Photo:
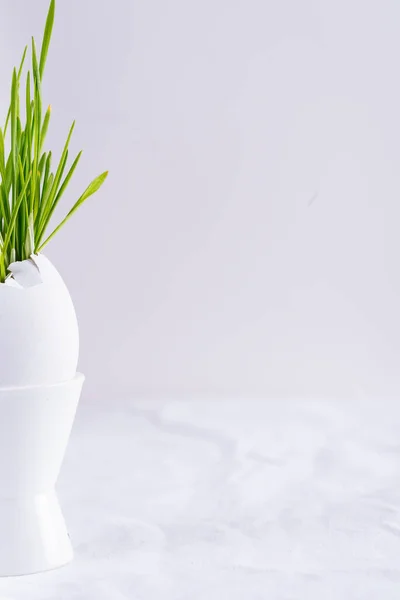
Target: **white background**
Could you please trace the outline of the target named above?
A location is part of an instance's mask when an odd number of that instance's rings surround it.
[[[400,280],[398,273],[400,198],[400,7],[397,0],[302,0],[136,0],[58,0],[54,33],[47,69],[43,98],[53,106],[50,143],[60,150],[72,118],[77,120],[74,149],[84,148],[84,160],[61,210],[66,211],[93,176],[108,168],[111,174],[103,190],[87,204],[52,243],[47,252],[65,278],[75,302],[81,329],[81,369],[87,376],[86,395],[119,388],[135,394],[218,394],[267,396],[302,395],[306,396],[393,395],[399,392],[400,326],[398,315]],[[48,1],[2,0],[0,28],[0,107],[5,116],[11,70],[32,33],[40,40]]]

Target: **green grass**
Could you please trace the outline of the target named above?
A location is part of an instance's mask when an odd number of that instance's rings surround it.
[[[75,123],[70,128],[58,165],[52,167],[52,151],[43,151],[46,135],[51,117],[51,106],[43,113],[41,91],[41,86],[54,22],[55,0],[51,0],[47,16],[40,54],[37,53],[35,42],[33,38],[31,44],[31,68],[24,77],[25,91],[21,94],[21,83],[28,47],[24,49],[19,67],[13,70],[11,89],[11,99],[4,127],[0,129],[0,279],[3,283],[7,276],[8,267],[12,262],[26,259],[33,253],[38,254],[85,201],[100,188],[107,176],[108,172],[104,172],[92,181],[59,224],[48,234],[48,228],[55,209],[59,203],[79,162],[82,152],[77,155],[70,165],[68,160],[69,146]],[[23,99],[24,111],[24,123],[22,123],[21,104],[21,95]]]

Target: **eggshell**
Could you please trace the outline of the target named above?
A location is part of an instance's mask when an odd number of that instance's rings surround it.
[[[79,334],[75,310],[68,290],[57,270],[44,255],[34,255],[29,259],[10,265],[11,276],[0,287],[0,387],[19,387],[57,383],[72,379],[76,374],[79,350]]]

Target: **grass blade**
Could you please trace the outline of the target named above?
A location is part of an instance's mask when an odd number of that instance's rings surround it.
[[[55,199],[55,204],[59,201],[69,182],[78,164],[82,154],[81,150],[76,157],[69,170],[65,178]]]
[[[7,252],[9,243],[12,237],[15,232],[15,224],[18,212],[24,198],[25,194],[27,188],[31,177],[31,173],[29,173],[28,177],[22,190],[13,208],[9,224],[7,228],[7,231],[2,250],[3,253]]]
[[[4,141],[3,134],[1,128],[0,129],[0,172],[2,179],[2,180],[5,184],[6,177],[5,168],[5,158]]]
[[[30,140],[31,120],[31,100],[30,81],[31,83],[30,71],[27,72],[26,85],[25,104],[26,116],[26,126],[25,130]]]
[[[4,221],[6,225],[10,217],[10,213],[8,201],[7,196],[5,192],[6,180],[7,182],[4,150],[4,141],[3,134],[0,128],[0,172],[2,180],[0,195],[1,213],[1,217]]]
[[[71,214],[89,197],[99,190],[104,182],[108,175],[108,171],[101,174],[94,179],[89,185],[70,211]]]
[[[33,213],[30,213],[29,217],[28,218],[28,224],[27,231],[24,248],[25,254],[26,258],[27,257],[31,256],[34,251],[34,247],[35,243],[34,238],[34,222]]]
[[[49,151],[46,159],[45,170],[42,194],[44,191],[44,186],[45,186],[49,176],[51,165],[52,153],[53,152]]]
[[[49,124],[51,113],[51,105],[49,105],[47,110],[45,116],[42,127],[40,137],[40,150],[42,149],[43,145],[47,132]]]
[[[0,187],[0,203],[1,211],[2,229],[6,226],[9,220],[10,214],[8,201],[3,184],[1,184]]]
[[[23,254],[24,235],[28,218],[28,210],[26,198],[21,207],[21,210],[18,216],[17,223],[18,243],[16,244],[16,248],[18,256],[22,256]],[[18,161],[19,173],[21,185],[21,190],[24,187],[25,179],[21,156],[18,156]]]
[[[54,236],[65,224],[69,219],[83,203],[86,199],[95,193],[101,186],[104,182],[108,174],[108,170],[94,179],[89,185],[84,192],[80,197],[66,216],[61,222],[53,231],[48,237],[40,246],[36,252],[40,252],[49,242]]]
[[[51,206],[46,211],[46,206],[43,216],[41,220],[41,225],[39,228],[39,233],[37,239],[37,244],[39,244],[43,236],[53,214],[55,209],[65,190],[77,166],[83,151],[80,151],[71,166]]]
[[[27,51],[28,46],[25,46],[25,47],[20,64],[17,77],[19,83],[20,76],[21,76],[24,63]],[[4,137],[6,137],[6,134],[10,117],[11,115],[11,104],[10,106],[7,113],[4,129]]]
[[[34,103],[33,110],[34,142],[34,148],[33,171],[31,181],[30,212],[34,211],[35,215],[37,211],[37,201],[36,203],[37,194],[36,189],[37,185],[38,173],[37,175],[40,149],[41,116],[41,101],[40,78],[39,69],[37,61],[36,48],[34,39],[32,36],[32,62],[34,85]]]
[[[40,65],[39,70],[40,74],[40,78],[42,78],[47,57],[53,26],[54,22],[55,6],[55,0],[51,0],[46,20],[45,28],[42,43],[40,57]]]
[[[10,153],[6,164],[6,187],[7,197],[8,197],[12,182],[12,153]]]
[[[20,64],[17,76],[19,82],[21,76],[25,59],[28,47],[29,46],[25,46],[24,50]]]
[[[56,196],[59,185],[65,166],[68,155],[68,147],[75,125],[75,120],[71,126],[62,153],[57,170],[56,171],[50,192],[45,204],[41,210],[41,217],[39,223],[39,231],[37,237],[37,244],[42,237],[46,226],[49,220],[49,215],[54,200]]]
[[[17,125],[18,103],[18,94],[17,85],[18,87],[16,69],[14,68],[12,80],[11,99],[11,154],[12,176],[12,204],[14,205],[16,201],[16,192],[17,184],[16,180],[17,174],[17,153],[18,149],[17,142]]]
[[[68,154],[69,152],[68,149],[63,157],[62,162],[60,161],[59,167],[60,167],[58,175],[58,184],[55,178],[47,200],[41,211],[41,217],[39,223],[37,238],[36,237],[38,245],[44,234],[46,228],[51,218],[56,207],[57,191],[58,187],[64,171],[68,158]]]

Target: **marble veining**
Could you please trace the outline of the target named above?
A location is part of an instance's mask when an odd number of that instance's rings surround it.
[[[0,600],[268,600],[399,600],[400,594],[400,411],[397,399],[354,398],[347,400],[280,400],[252,399],[118,400],[112,403],[82,402],[58,486],[58,491],[76,551],[75,562],[61,570],[29,577],[0,580]]]

